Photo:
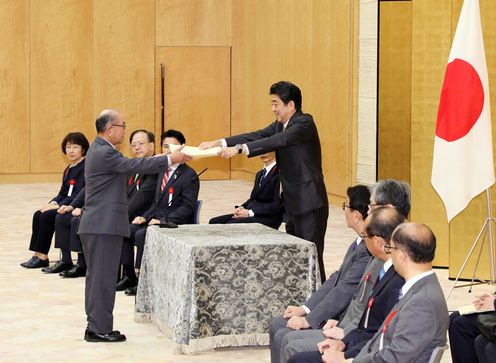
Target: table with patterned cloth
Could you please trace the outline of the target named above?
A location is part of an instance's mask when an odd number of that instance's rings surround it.
[[[136,322],[153,323],[177,345],[178,351],[184,353],[193,353],[218,347],[235,346],[268,345],[268,327],[272,318],[281,314],[286,306],[301,304],[320,284],[316,246],[312,243],[259,224],[232,224],[228,225],[183,225],[176,229],[161,229],[155,226],[148,228],[136,299],[135,318]]]

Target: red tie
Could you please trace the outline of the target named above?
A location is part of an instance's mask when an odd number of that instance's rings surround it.
[[[165,174],[164,172],[164,176],[162,181],[161,186],[160,192],[162,193],[167,183],[167,182],[169,175],[171,169],[169,168]]]

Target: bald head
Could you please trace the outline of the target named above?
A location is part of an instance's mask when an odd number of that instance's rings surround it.
[[[431,263],[435,256],[436,242],[435,236],[430,228],[424,224],[416,223],[403,223],[393,232],[392,239],[396,247],[406,253],[412,262],[417,263]]]

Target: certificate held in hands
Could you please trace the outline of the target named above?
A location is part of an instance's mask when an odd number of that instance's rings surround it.
[[[203,158],[207,157],[218,156],[219,153],[221,149],[221,147],[216,147],[208,149],[201,150],[197,147],[189,146],[184,146],[184,147],[181,151],[185,154],[189,155],[194,159]],[[169,145],[171,152],[173,152],[180,148],[183,145],[177,145],[171,144]]]

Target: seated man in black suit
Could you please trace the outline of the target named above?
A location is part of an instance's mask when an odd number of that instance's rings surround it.
[[[83,277],[86,273],[86,264],[80,241],[76,234],[81,209],[84,205],[85,194],[83,189],[69,206],[63,206],[64,210],[56,218],[55,246],[65,250],[70,250],[78,254],[77,263],[68,270],[60,272],[60,276],[70,278]],[[141,214],[149,208],[153,201],[157,180],[157,174],[134,174],[129,176],[127,188],[128,208],[129,221],[132,221],[136,216]],[[129,138],[130,146],[133,157],[137,158],[154,156],[155,146],[155,137],[152,132],[142,129],[137,129],[132,132]],[[60,271],[46,271],[49,272],[58,272]]]
[[[256,174],[254,185],[249,199],[239,206],[236,206],[233,213],[215,217],[210,220],[208,224],[243,223],[260,223],[278,230],[283,218],[283,209],[282,200],[280,194],[280,184],[279,171],[276,164],[274,151],[259,156],[266,166]]]
[[[131,234],[129,238],[125,239],[122,252],[122,263],[124,267],[124,278],[117,284],[116,291],[126,290],[126,295],[135,295],[138,279],[134,268],[139,272],[145,243],[146,229],[149,225],[171,222],[177,224],[194,224],[194,215],[200,187],[198,177],[194,169],[185,164],[172,164],[167,171],[159,174],[154,201],[150,208],[141,216],[137,216],[131,223]],[[181,145],[186,143],[184,135],[176,130],[167,130],[161,136],[162,153],[170,153],[169,144]],[[134,245],[137,246],[136,262],[134,262]]]

